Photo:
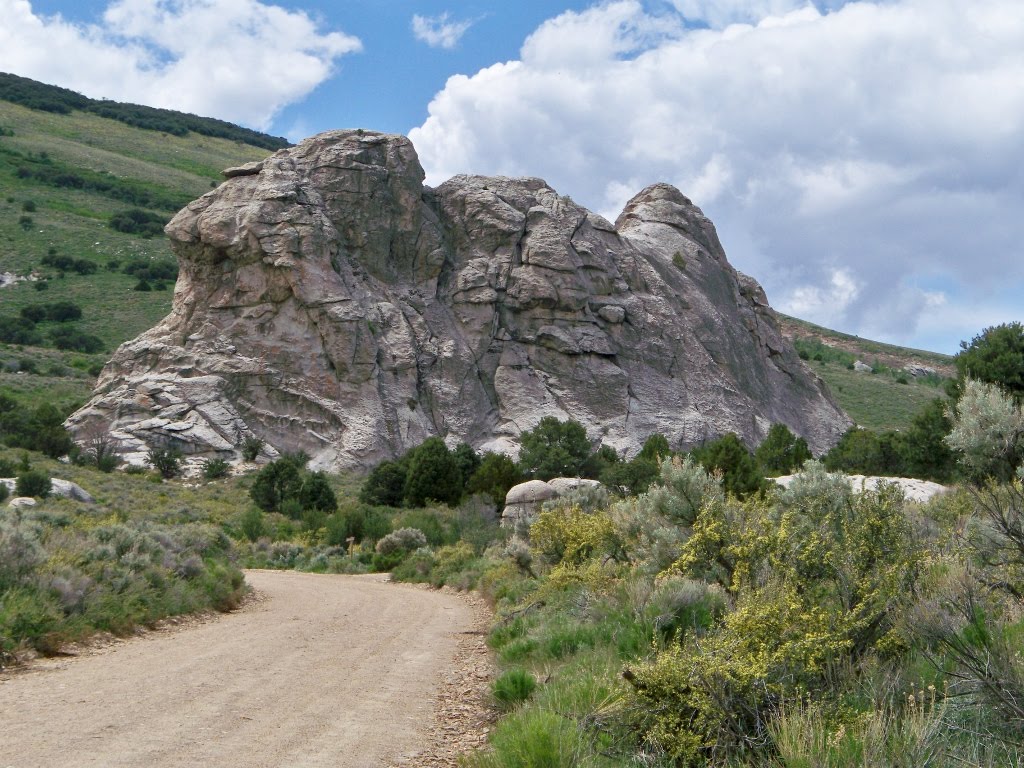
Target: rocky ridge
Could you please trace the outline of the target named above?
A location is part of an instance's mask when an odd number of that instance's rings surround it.
[[[172,311],[158,326],[120,347],[100,376],[93,398],[67,422],[78,436],[108,432],[123,452],[138,460],[152,444],[173,444],[190,455],[236,457],[241,440],[256,435],[275,451],[305,450],[318,468],[364,467],[399,454],[432,435],[515,454],[518,436],[548,415],[582,422],[590,436],[631,457],[650,433],[662,432],[677,449],[732,431],[754,446],[774,422],[785,423],[818,453],[834,443],[850,422],[782,336],[760,285],[730,267],[712,224],[691,201],[666,183],[647,187],[628,203],[614,225],[555,192],[542,179],[460,176],[429,189],[412,145],[405,137],[361,131],[333,131],[309,139],[262,161],[226,171],[227,181],[183,209],[165,228],[181,266]]]

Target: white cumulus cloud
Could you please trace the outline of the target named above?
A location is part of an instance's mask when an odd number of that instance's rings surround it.
[[[35,13],[29,0],[0,0],[0,70],[67,87],[92,97],[137,102],[222,118],[265,129],[282,108],[301,99],[332,74],[339,57],[361,50],[359,39],[337,31],[324,31],[309,14],[254,0],[117,0],[109,4],[99,22],[88,25],[75,24],[59,16],[45,16]]]
[[[732,262],[761,281],[777,308],[809,312],[826,325],[905,342],[949,332],[948,317],[968,317],[987,292],[1024,292],[1024,216],[1024,87],[1024,4],[1017,0],[818,0],[678,0],[672,5],[616,0],[550,19],[523,42],[519,59],[451,78],[429,105],[429,118],[411,133],[432,184],[460,172],[543,176],[558,189],[612,217],[630,195],[653,181],[670,181],[694,199],[715,220]],[[933,285],[944,285],[945,303],[935,302]],[[956,331],[967,339],[981,326]],[[695,28],[686,14],[705,23]]]
[[[460,21],[453,20],[447,11],[437,16],[429,17],[422,16],[417,14],[413,16],[411,25],[414,37],[432,47],[449,50],[455,47],[474,22],[466,20]]]

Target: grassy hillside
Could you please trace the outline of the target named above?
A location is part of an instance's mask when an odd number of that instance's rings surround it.
[[[952,357],[938,353],[885,344],[834,331],[780,313],[779,318],[783,333],[795,346],[803,359],[826,383],[840,405],[858,425],[878,431],[907,429],[914,415],[927,403],[937,397],[945,397],[944,380],[956,376]],[[934,375],[916,377],[907,373],[904,367],[913,365],[934,369]],[[857,360],[871,367],[871,372],[856,371],[853,366]]]
[[[0,335],[23,344],[0,343],[0,388],[34,403],[46,399],[64,406],[86,399],[98,369],[117,345],[151,327],[170,310],[176,265],[161,228],[176,211],[220,182],[223,168],[264,157],[283,140],[203,118],[106,102],[75,102],[76,94],[0,74],[0,272],[28,279],[0,288]],[[10,334],[26,308],[51,305],[71,301],[82,310],[82,317],[69,323],[42,319],[24,340]],[[142,267],[163,278],[146,280],[151,291],[138,290]],[[53,333],[73,334],[66,350],[56,349]],[[196,133],[195,129],[234,137]],[[79,344],[84,337],[99,339]]]

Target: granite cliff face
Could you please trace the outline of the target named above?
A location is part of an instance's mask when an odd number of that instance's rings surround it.
[[[128,455],[169,441],[190,454],[232,456],[243,439],[255,435],[277,450],[305,450],[320,468],[366,467],[435,436],[514,454],[518,435],[548,415],[579,420],[592,437],[632,456],[650,433],[661,432],[675,446],[689,446],[732,430],[754,446],[773,422],[784,422],[818,453],[835,441],[850,422],[782,337],[759,284],[729,266],[711,222],[678,190],[662,183],[647,188],[630,201],[614,225],[556,193],[541,180],[457,176],[435,189],[423,186],[424,175],[412,145],[405,137],[357,131],[323,133],[258,163],[226,171],[227,182],[184,208],[165,228],[181,265],[172,312],[158,326],[120,347],[102,373],[92,400],[68,421],[76,435],[94,435],[106,429]]]

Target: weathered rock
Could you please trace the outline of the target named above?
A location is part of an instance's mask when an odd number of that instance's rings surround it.
[[[781,335],[760,285],[730,267],[711,223],[680,191],[662,183],[647,188],[630,201],[614,226],[558,194],[541,180],[457,176],[435,189],[428,188],[412,145],[404,137],[357,131],[336,131],[313,137],[256,165],[234,170],[227,182],[186,207],[165,228],[181,266],[172,312],[156,327],[121,347],[102,373],[92,400],[67,422],[78,436],[107,431],[125,453],[143,454],[149,445],[170,443],[193,455],[235,457],[241,440],[254,435],[279,450],[305,450],[318,468],[365,467],[403,452],[431,435],[516,454],[519,435],[547,415],[582,422],[591,438],[632,456],[651,433],[660,432],[678,449],[732,431],[754,446],[774,421],[786,424],[819,454],[835,442],[850,422]],[[672,264],[676,252],[685,259],[685,271]]]
[[[936,369],[931,367],[918,364],[909,364],[904,366],[903,370],[916,378],[921,377],[926,377],[936,375]]]
[[[547,482],[539,480],[531,480],[513,486],[506,495],[504,509],[502,513],[502,525],[513,527],[520,522],[529,523],[534,520],[543,503],[558,497],[560,493]]]
[[[908,500],[920,502],[924,502],[936,495],[948,491],[949,487],[933,482],[912,478],[890,477],[866,476],[857,474],[845,476],[854,491],[858,493],[868,490],[875,491],[880,483],[892,483],[899,486]],[[795,474],[772,478],[777,483],[786,489],[793,480]]]
[[[854,362],[854,371],[864,373],[869,373],[873,370],[871,366],[859,360]]]
[[[512,487],[507,493],[501,519],[502,526],[514,527],[520,522],[528,524],[533,522],[544,503],[581,489],[589,489],[593,490],[603,487],[599,481],[585,478],[563,478],[553,478],[549,481],[531,480]]]
[[[601,483],[596,480],[584,478],[555,478],[546,482],[554,489],[558,496],[563,496],[579,489],[595,489],[601,487]]]
[[[84,503],[94,503],[94,498],[77,484],[73,482],[57,478],[51,478],[51,495],[70,499]],[[14,492],[16,488],[17,479],[7,478],[2,478],[0,482],[6,485],[9,491]]]
[[[37,505],[37,501],[31,497],[14,497],[8,501],[7,507],[15,510],[33,507]]]

